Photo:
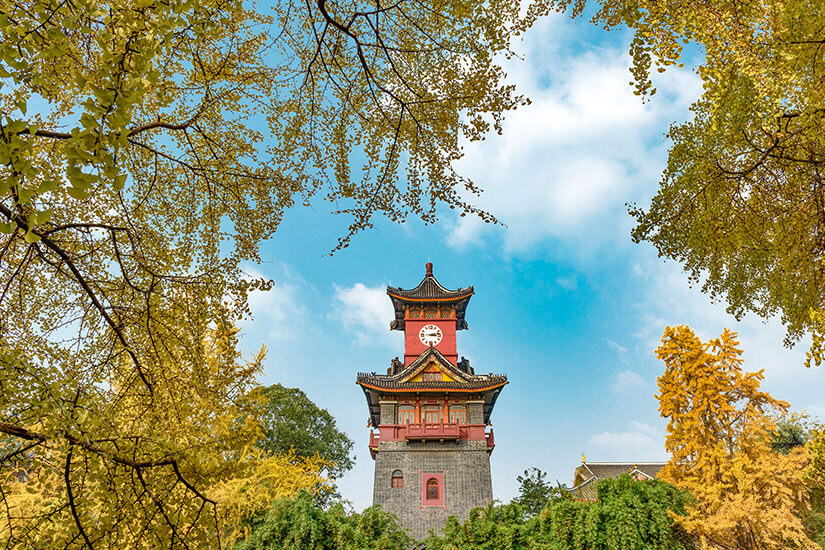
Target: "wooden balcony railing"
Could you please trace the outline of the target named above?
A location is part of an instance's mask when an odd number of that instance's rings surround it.
[[[454,439],[452,440],[460,439],[461,436],[460,425],[457,421],[450,423],[410,423],[403,426],[405,429],[404,438],[408,440],[437,439],[442,440]]]
[[[419,423],[380,425],[378,432],[370,431],[369,447],[373,458],[378,449],[379,441],[387,441],[462,440],[486,441],[488,451],[492,451],[495,446],[492,428],[488,432],[486,424],[461,424],[457,422],[450,422],[446,423]]]

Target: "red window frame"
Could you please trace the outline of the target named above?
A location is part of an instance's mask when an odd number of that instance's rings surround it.
[[[449,411],[450,421],[452,423],[458,422],[460,424],[467,424],[467,412],[466,407],[462,406],[451,406]]]
[[[422,473],[422,507],[427,506],[438,506],[445,507],[445,495],[446,489],[444,481],[445,472],[440,473]],[[429,498],[428,487],[431,487],[431,482],[435,483],[437,488],[437,498]]]
[[[391,479],[391,488],[403,488],[404,484],[404,480],[403,475],[400,471],[397,470],[393,472]]]
[[[428,480],[426,487],[426,500],[439,500],[440,488],[439,484],[437,480],[433,478]]]
[[[423,415],[423,419],[424,423],[431,424],[438,424],[443,422],[443,408],[439,406],[434,406],[428,405],[422,411]]]
[[[407,424],[414,423],[414,416],[415,412],[413,407],[408,408],[404,407],[405,408],[399,408],[398,413],[398,424]]]

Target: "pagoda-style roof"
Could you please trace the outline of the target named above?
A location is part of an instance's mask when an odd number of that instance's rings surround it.
[[[495,388],[507,384],[507,375],[497,375],[491,374],[479,375],[469,372],[469,363],[465,361],[462,365],[467,364],[463,368],[452,363],[436,348],[431,346],[409,365],[393,374],[382,375],[374,373],[358,373],[356,383],[360,385],[388,391],[420,391],[425,390],[440,391],[445,389],[477,392]],[[432,364],[434,364],[451,377],[453,381],[412,381],[415,377]]]
[[[491,374],[479,375],[473,374],[468,362],[464,361],[460,367],[452,363],[434,347],[430,347],[408,366],[402,369],[390,368],[390,373],[395,369],[395,374],[358,373],[356,382],[365,392],[373,424],[377,425],[378,406],[381,394],[406,393],[479,393],[485,401],[484,412],[485,422],[489,422],[489,418],[499,393],[508,382],[506,375]],[[420,373],[432,365],[454,380],[414,381]]]
[[[391,322],[391,330],[404,330],[405,308],[410,305],[435,304],[454,306],[456,310],[456,326],[457,330],[467,329],[467,324],[464,318],[466,308],[470,298],[475,292],[472,286],[450,290],[440,284],[433,275],[432,263],[427,262],[426,267],[426,273],[424,279],[414,288],[409,290],[398,287],[387,286],[387,293],[393,304],[395,312],[395,320]]]

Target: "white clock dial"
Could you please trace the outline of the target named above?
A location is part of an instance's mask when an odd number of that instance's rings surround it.
[[[423,326],[419,332],[419,338],[422,343],[426,345],[430,345],[434,346],[441,342],[443,335],[441,330],[438,326],[431,324]]]

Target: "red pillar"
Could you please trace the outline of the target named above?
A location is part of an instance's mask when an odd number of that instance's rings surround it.
[[[449,422],[449,396],[445,395],[444,401],[443,412],[443,422]]]

